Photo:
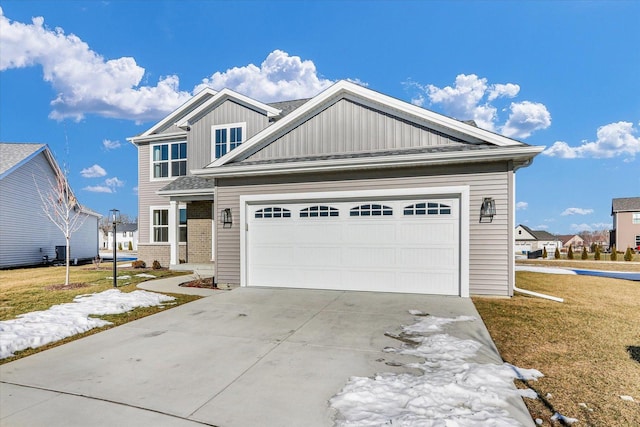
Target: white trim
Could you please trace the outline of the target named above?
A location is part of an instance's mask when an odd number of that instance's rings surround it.
[[[308,115],[318,111],[335,99],[351,95],[379,104],[384,108],[398,111],[415,117],[420,120],[425,120],[442,129],[449,129],[460,134],[467,142],[476,143],[482,140],[500,147],[525,145],[518,141],[476,127],[383,94],[344,80],[336,83],[277,122],[255,135],[231,155],[222,157],[211,164],[210,167],[220,166],[237,159],[247,152],[258,148],[271,142],[270,137],[277,136],[288,128],[296,125]]]
[[[227,151],[225,155],[234,150],[240,147],[246,140],[246,122],[237,122],[235,123],[213,125],[211,126],[210,147],[210,157],[212,162],[216,160],[215,153],[216,148],[215,135],[215,131],[221,129],[227,129]],[[233,149],[230,149],[230,128],[242,128],[242,138],[240,144]]]
[[[180,175],[174,176],[171,174],[172,170],[172,166],[171,147],[172,144],[187,144],[187,157],[184,159],[179,159],[176,161],[180,161],[184,160],[188,164],[189,153],[189,149],[186,138],[183,140],[177,140],[161,142],[154,143],[149,145],[150,149],[149,150],[150,162],[149,180],[150,182],[163,181],[171,181],[181,176],[187,176],[189,171],[184,175]],[[166,161],[168,164],[168,177],[154,177],[154,163],[156,163],[153,156],[154,152],[154,147],[163,145],[168,145],[168,160]],[[157,161],[160,162],[166,162],[164,161]]]
[[[137,145],[141,143],[148,143],[161,142],[169,140],[187,139],[187,132],[181,131],[182,132],[177,132],[160,134],[156,134],[144,137],[135,137],[127,138],[129,141]]]
[[[240,195],[240,286],[247,286],[247,259],[246,255],[247,247],[247,206],[253,204],[262,204],[268,202],[279,203],[297,201],[306,201],[311,202],[330,199],[335,201],[359,199],[359,198],[380,200],[389,199],[396,199],[406,197],[453,196],[459,198],[460,220],[460,276],[460,297],[469,297],[469,254],[470,226],[469,222],[470,216],[470,186],[458,186],[430,187],[375,190],[292,193]]]
[[[190,125],[190,119],[200,114],[205,110],[211,107],[217,103],[222,103],[228,99],[232,99],[245,106],[252,109],[258,110],[269,117],[277,117],[282,111],[256,100],[236,92],[228,88],[224,88],[201,105],[186,115],[176,122],[176,126],[183,128]]]

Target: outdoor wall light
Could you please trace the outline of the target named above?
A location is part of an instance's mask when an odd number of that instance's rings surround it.
[[[494,199],[490,197],[485,197],[483,200],[480,212],[480,222],[492,222],[493,217],[496,213],[496,208]]]
[[[233,221],[231,208],[226,208],[221,210],[220,220],[223,225],[223,228],[230,228],[232,225]]]

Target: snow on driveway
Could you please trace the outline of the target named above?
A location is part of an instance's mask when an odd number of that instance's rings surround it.
[[[476,355],[482,344],[474,340],[457,338],[441,332],[444,325],[454,322],[474,321],[474,317],[464,316],[449,318],[426,316],[413,325],[404,327],[402,336],[414,341],[415,345],[404,345],[399,348],[386,348],[385,351],[422,357],[425,362],[406,365],[423,370],[423,375],[387,373],[376,374],[375,378],[352,377],[342,391],[330,400],[330,405],[339,412],[335,423],[339,426],[378,426],[383,425],[416,426],[474,426],[483,425],[513,427],[521,424],[508,413],[507,398],[514,396],[537,398],[532,389],[516,389],[513,382],[515,378],[533,380],[544,375],[535,369],[521,369],[509,364],[485,364],[466,361]],[[410,313],[416,315],[421,314],[413,309]]]
[[[111,324],[111,322],[89,316],[115,314],[127,312],[139,307],[146,307],[157,306],[167,302],[175,300],[175,298],[161,294],[139,290],[128,293],[124,293],[116,289],[112,289],[99,293],[80,295],[74,298],[74,302],[56,305],[44,311],[39,311],[22,314],[13,319],[0,322],[0,359],[13,356],[15,352],[30,348],[35,348],[99,327]]]

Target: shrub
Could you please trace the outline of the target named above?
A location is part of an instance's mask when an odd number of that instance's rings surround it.
[[[121,241],[119,244],[118,242],[118,250],[120,251],[124,250],[123,249]]]
[[[561,258],[560,252],[559,248],[556,247],[554,254],[554,258],[557,260]]]
[[[600,260],[601,257],[600,246],[598,245],[595,247],[594,260]]]
[[[132,262],[132,267],[135,268],[144,268],[146,267],[146,263],[144,261],[140,260],[137,260]]]
[[[587,260],[588,258],[588,254],[586,246],[584,246],[582,251],[581,258],[583,260]]]
[[[152,264],[152,268],[156,270],[162,268],[160,263],[158,262],[160,261],[154,260]]]
[[[543,248],[542,258],[545,259],[548,257],[548,253],[547,252],[546,247]]]
[[[128,244],[128,250],[131,251],[133,250],[133,246],[131,241],[129,241]]]
[[[569,260],[573,260],[574,258],[573,249],[571,244],[568,249],[567,257]]]
[[[616,261],[617,259],[617,254],[615,245],[614,244],[611,248],[611,253],[610,257],[611,261]]]
[[[625,261],[632,261],[633,259],[633,252],[630,247],[627,247],[627,250],[625,251],[624,258]]]

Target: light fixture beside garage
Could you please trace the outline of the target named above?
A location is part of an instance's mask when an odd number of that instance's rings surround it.
[[[496,213],[496,208],[494,199],[490,197],[485,197],[483,200],[480,213],[480,222],[492,222],[493,217]]]
[[[223,225],[223,228],[231,228],[232,226],[233,221],[231,208],[226,208],[221,210],[220,220]]]

